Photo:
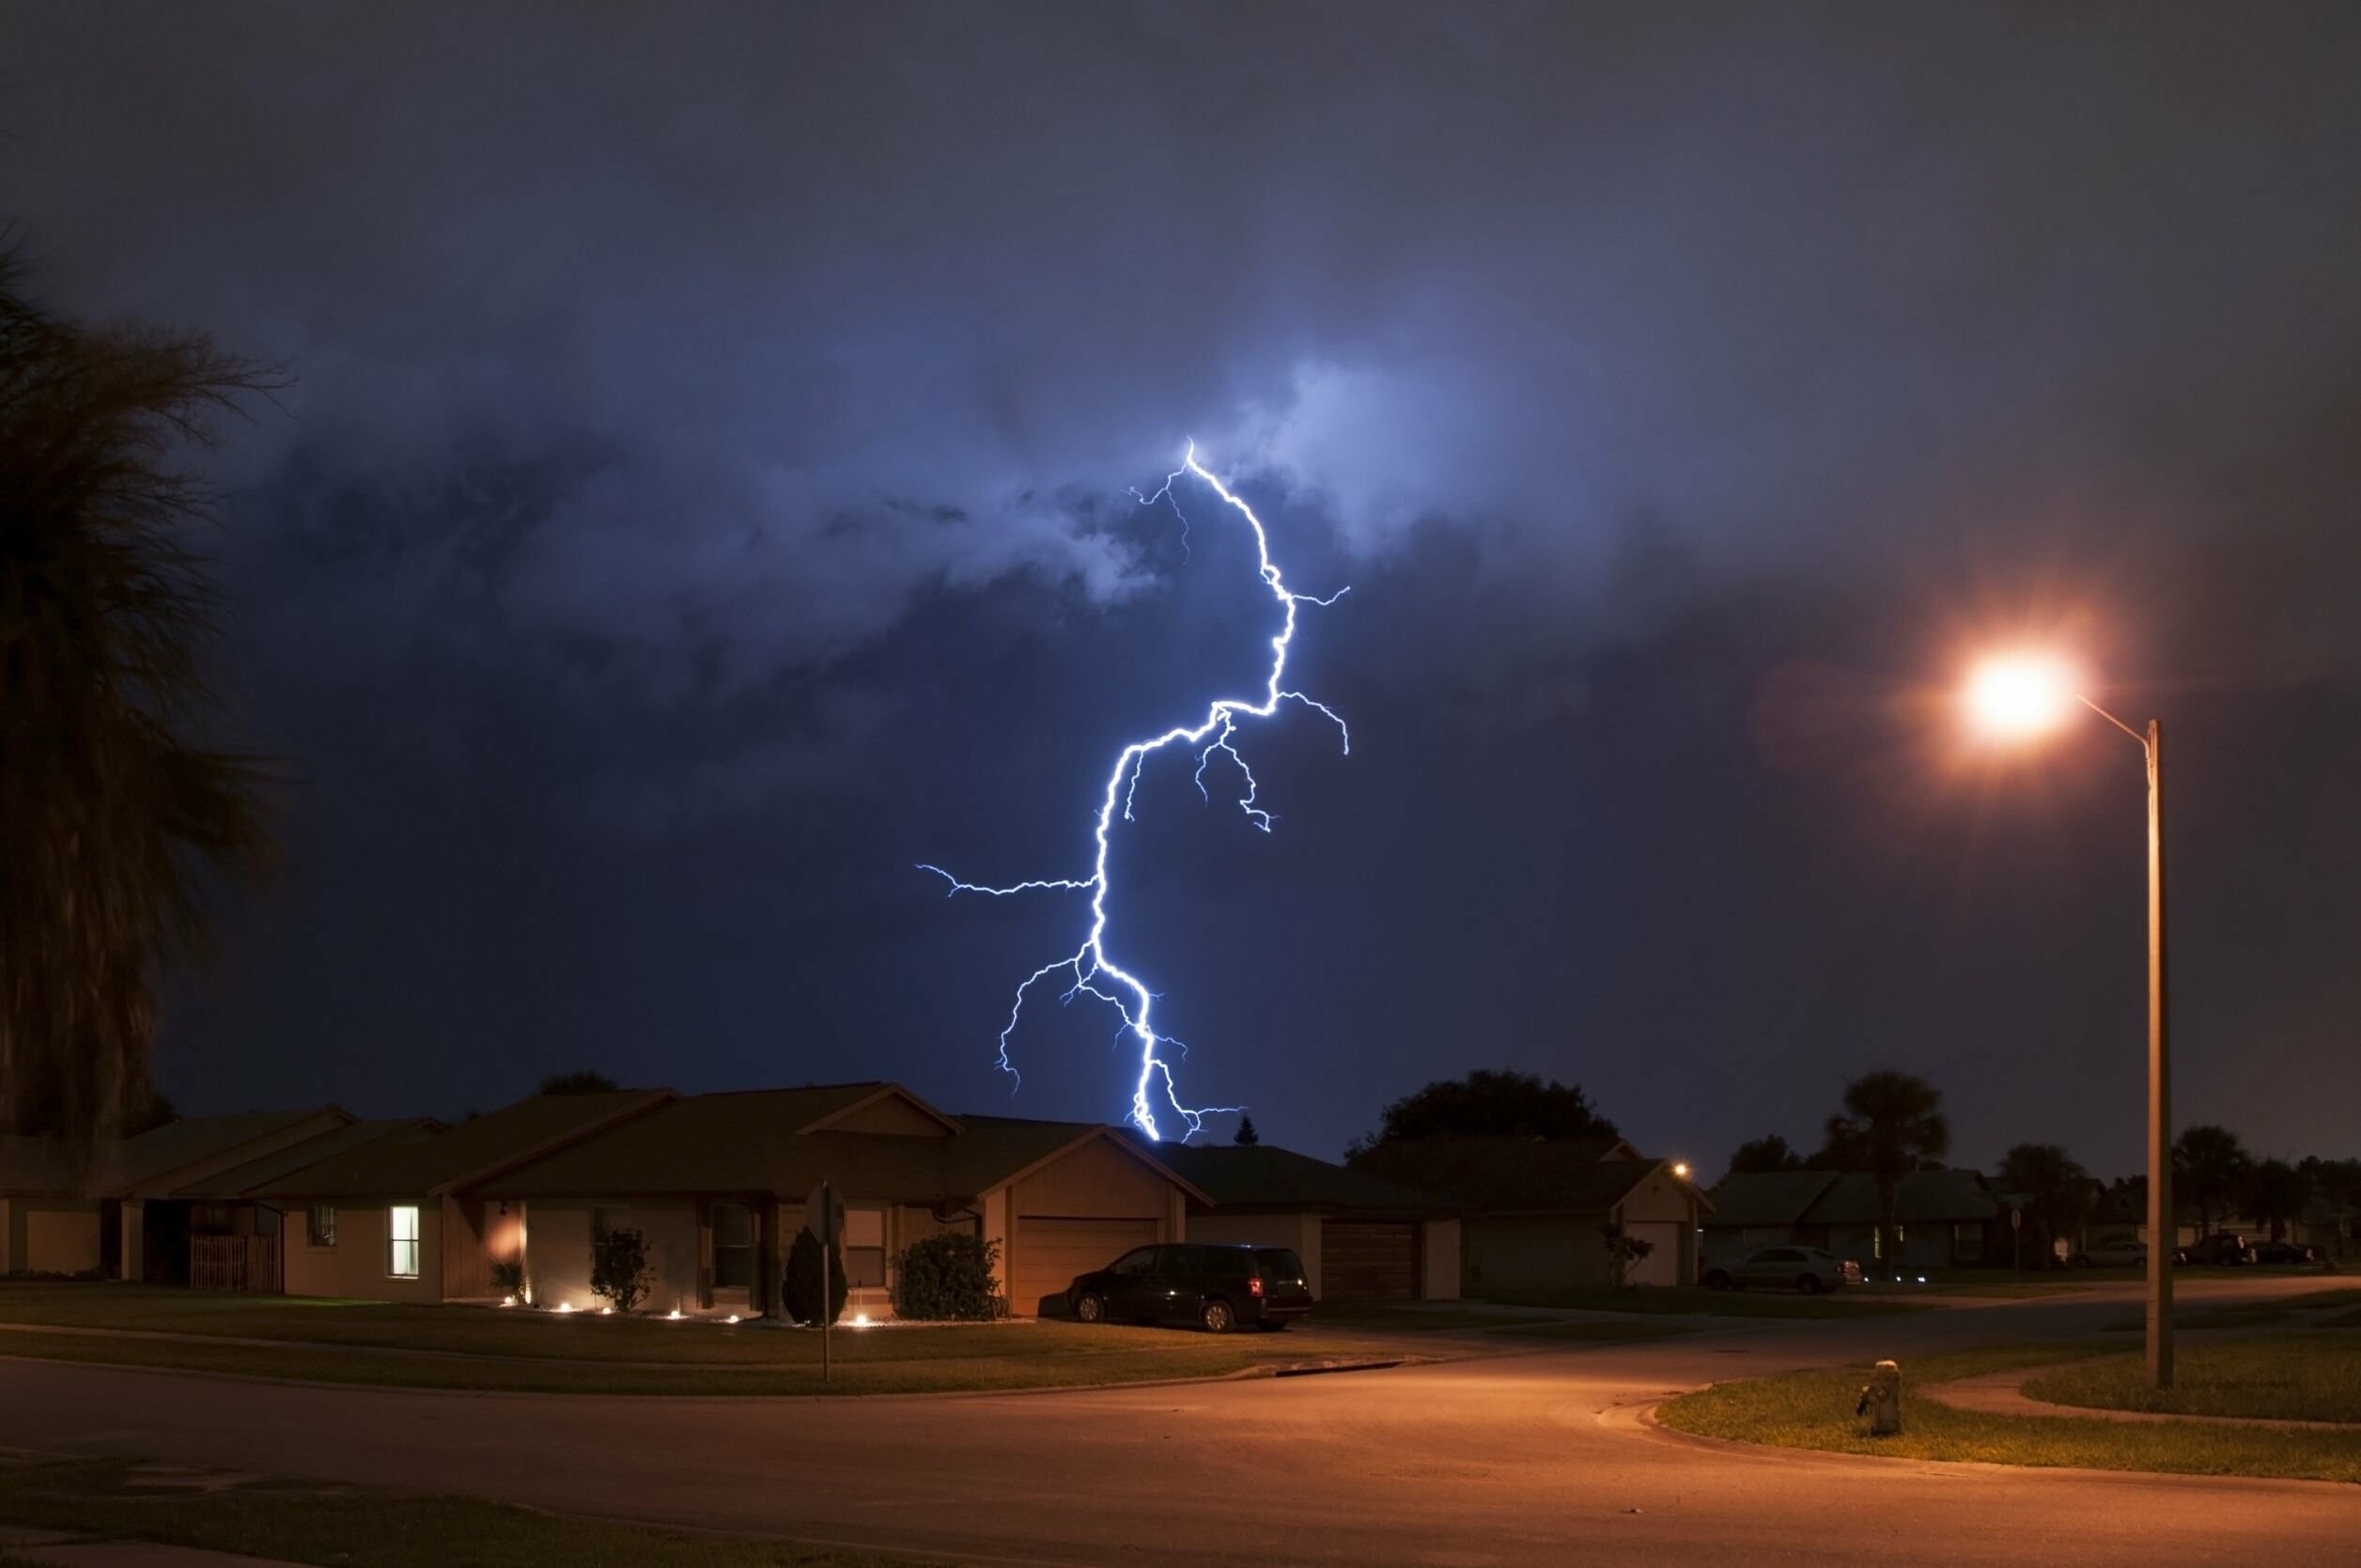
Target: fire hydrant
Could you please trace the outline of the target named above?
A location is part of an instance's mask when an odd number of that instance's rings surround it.
[[[1872,1419],[1872,1434],[1877,1436],[1900,1435],[1903,1430],[1901,1377],[1898,1362],[1885,1358],[1876,1363],[1870,1382],[1861,1389],[1856,1410],[1856,1416],[1869,1415]]]

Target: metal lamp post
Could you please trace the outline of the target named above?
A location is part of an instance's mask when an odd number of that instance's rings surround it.
[[[2066,665],[2054,660],[2020,657],[1995,660],[1978,672],[1967,690],[1970,706],[1986,728],[2003,737],[2021,737],[2051,728],[2077,701],[2141,745],[2147,768],[2149,1010],[2148,1174],[2148,1266],[2145,1312],[2145,1360],[2151,1388],[2170,1388],[2173,1376],[2172,1278],[2178,1229],[2172,1199],[2172,1161],[2161,723],[2151,719],[2142,734],[2081,693]]]

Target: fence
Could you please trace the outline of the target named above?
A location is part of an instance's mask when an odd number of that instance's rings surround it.
[[[278,1237],[266,1234],[247,1235],[196,1235],[190,1237],[191,1258],[190,1282],[193,1288],[265,1292],[282,1291]]]

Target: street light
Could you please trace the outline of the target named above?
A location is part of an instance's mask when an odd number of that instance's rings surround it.
[[[2151,1388],[2170,1388],[2173,1370],[2171,1307],[2172,1265],[2178,1230],[2171,1200],[2172,1138],[2170,1115],[2160,722],[2151,719],[2143,735],[2083,694],[2074,667],[2053,655],[2019,652],[1989,659],[1971,671],[1963,698],[1973,727],[1994,739],[2019,743],[2059,728],[2078,703],[2139,742],[2145,753],[2148,784],[2149,1089],[2148,1268],[2146,1312],[2146,1367]]]

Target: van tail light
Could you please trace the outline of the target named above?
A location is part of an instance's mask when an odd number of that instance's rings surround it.
[[[1261,1297],[1264,1294],[1264,1281],[1258,1277],[1254,1277],[1250,1280],[1250,1293],[1252,1296]]]

